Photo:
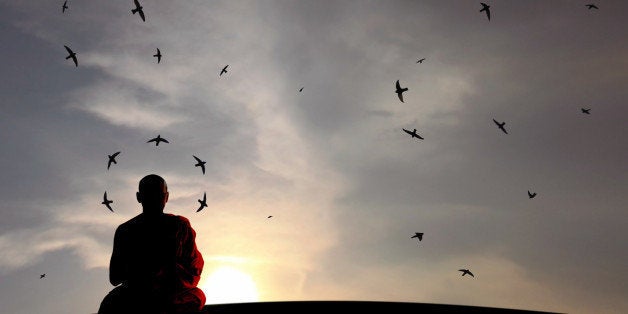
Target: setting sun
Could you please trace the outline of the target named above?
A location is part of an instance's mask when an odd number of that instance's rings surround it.
[[[206,293],[206,304],[232,303],[253,302],[258,301],[258,293],[255,283],[249,275],[232,267],[224,266],[218,268],[207,277],[201,288]]]

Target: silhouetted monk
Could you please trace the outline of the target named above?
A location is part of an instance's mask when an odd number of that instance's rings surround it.
[[[136,197],[143,207],[143,212],[119,226],[115,232],[113,250],[110,262],[109,275],[110,281],[115,287],[101,302],[98,314],[114,313],[118,314],[131,313],[156,314],[195,313],[201,310],[206,300],[204,293],[197,287],[204,263],[202,256],[195,243],[195,232],[187,218],[163,212],[169,196],[166,181],[161,177],[152,173],[141,179]]]

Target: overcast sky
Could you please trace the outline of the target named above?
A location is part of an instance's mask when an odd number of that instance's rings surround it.
[[[188,1],[142,0],[147,22],[132,14],[133,1],[69,0],[67,12],[61,13],[62,1],[0,1],[0,93],[0,215],[0,301],[3,313],[93,313],[112,286],[108,283],[108,265],[116,226],[142,212],[134,197],[139,179],[153,172],[166,178],[171,196],[165,211],[188,217],[197,233],[197,243],[205,261],[201,285],[214,270],[228,266],[252,278],[262,301],[317,300],[356,300],[440,303],[576,313],[628,313],[628,255],[625,229],[628,225],[628,1],[595,1],[600,9],[588,10],[585,1],[490,1],[490,22],[477,1]],[[66,44],[78,54],[78,68],[67,59]],[[105,190],[113,201],[113,213],[100,203]],[[401,103],[395,92],[395,81],[408,88]],[[118,163],[107,170],[107,156],[119,150]],[[159,134],[171,142],[157,146],[146,142]],[[197,214],[198,201],[206,191],[209,206]],[[207,161],[205,176],[195,165],[194,155]],[[415,129],[425,140],[410,137],[402,129]],[[461,276],[460,268],[469,268],[476,277]],[[492,121],[505,121],[506,135]],[[159,47],[163,56],[159,65],[153,55]],[[410,238],[416,232],[424,232],[423,241]],[[526,191],[538,193],[531,200]]]

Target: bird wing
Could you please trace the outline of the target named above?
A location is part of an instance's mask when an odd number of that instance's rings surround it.
[[[167,143],[169,143],[169,141],[163,138],[160,138],[160,141]]]
[[[487,17],[489,21],[491,17],[490,11],[491,10],[487,8],[486,11]]]
[[[400,84],[398,79],[396,82],[396,87],[398,90],[401,89]]]
[[[154,139],[150,139],[149,141],[146,142],[148,143],[153,142],[159,140],[156,138],[152,138]]]
[[[403,102],[404,102],[403,98],[402,91],[399,91],[398,93],[397,91],[398,97],[402,103]]]
[[[67,53],[73,54],[73,52],[68,46],[64,45],[65,49],[69,52]]]
[[[145,21],[145,16],[143,10],[139,10],[139,14],[142,20]]]
[[[404,128],[403,131],[411,135],[414,134],[412,132]]]
[[[134,0],[134,3],[136,7],[140,7],[141,6],[138,0]]]
[[[202,173],[205,174],[205,165],[203,164],[201,164]]]
[[[112,158],[114,158],[122,152],[119,151],[115,153],[112,155]]]
[[[203,162],[197,157],[193,155],[193,159],[194,157],[198,163],[199,163]]]

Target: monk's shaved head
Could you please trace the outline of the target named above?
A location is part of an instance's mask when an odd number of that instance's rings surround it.
[[[139,183],[138,191],[136,194],[137,200],[142,204],[144,214],[157,214],[162,213],[169,196],[167,185],[165,181],[161,176],[155,174],[151,174],[142,178]]]
[[[155,174],[151,174],[144,177],[140,180],[138,189],[140,193],[145,194],[143,193],[147,193],[162,192],[167,191],[167,185],[165,181],[161,176]]]

